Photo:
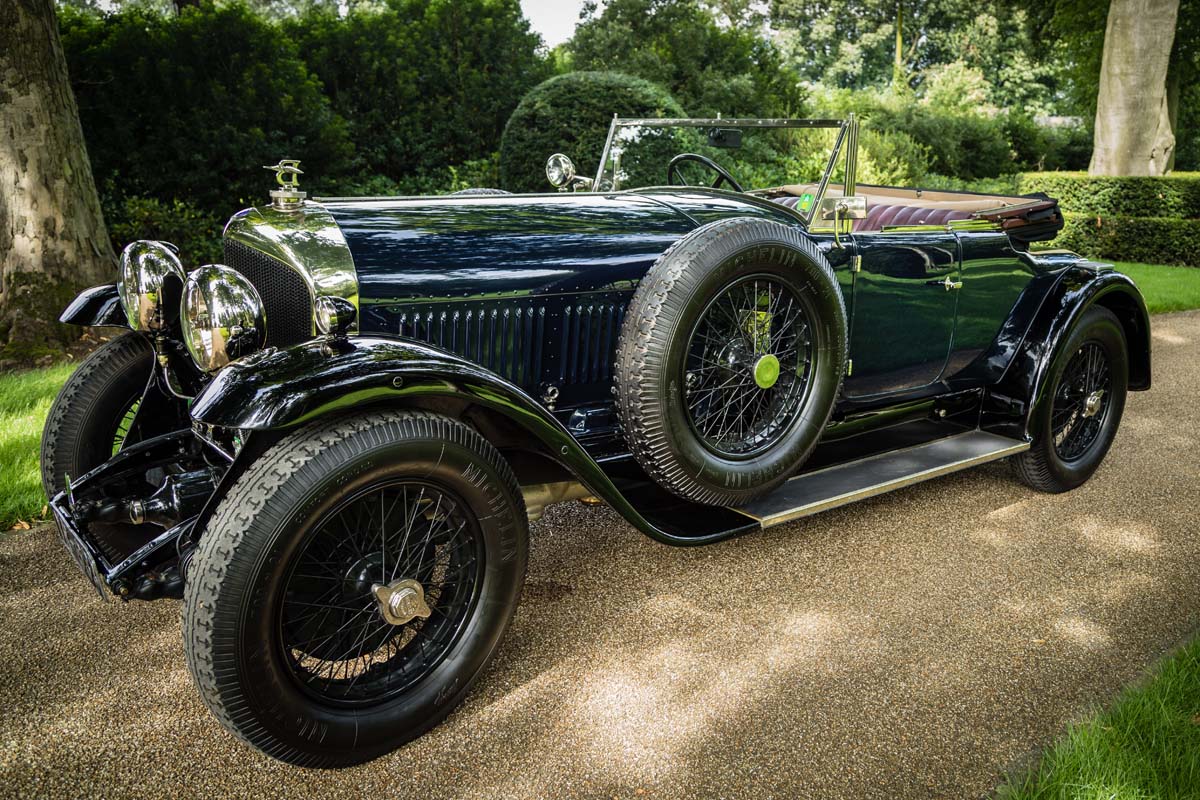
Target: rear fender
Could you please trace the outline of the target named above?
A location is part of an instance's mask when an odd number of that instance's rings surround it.
[[[195,397],[191,409],[193,420],[200,424],[251,432],[251,438],[262,441],[331,415],[380,407],[416,406],[428,398],[449,398],[502,415],[530,436],[539,453],[575,476],[591,493],[604,500],[633,525],[655,540],[672,545],[706,544],[756,528],[749,520],[724,509],[712,509],[710,516],[729,520],[729,524],[719,524],[698,535],[687,535],[651,521],[617,487],[610,476],[555,417],[516,385],[473,363],[445,351],[410,340],[375,335],[318,340],[284,349],[268,349],[226,367]]]
[[[84,290],[70,303],[60,316],[59,321],[63,323],[85,326],[129,327],[120,299],[116,283],[111,283],[92,287]]]
[[[1028,438],[1031,420],[1041,404],[1047,400],[1049,370],[1057,352],[1085,312],[1093,306],[1104,306],[1116,315],[1124,330],[1128,346],[1130,391],[1145,391],[1151,387],[1151,360],[1150,321],[1143,297],[1132,280],[1122,273],[1083,262],[1067,269],[1046,296],[1002,377],[989,391],[982,410],[981,427],[989,431],[1016,438]]]

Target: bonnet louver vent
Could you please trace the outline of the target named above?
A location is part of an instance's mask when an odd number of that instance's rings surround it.
[[[554,307],[526,303],[441,304],[430,306],[410,306],[399,310],[394,318],[399,335],[436,345],[471,360],[527,389],[537,389],[544,381],[562,387],[611,381],[614,352],[626,306],[624,302],[576,303]]]
[[[564,384],[589,383],[609,380],[616,343],[626,308],[626,304],[599,303],[570,305],[563,312],[563,327],[567,335],[562,337],[559,365],[559,380]]]
[[[544,306],[493,305],[486,307],[457,307],[409,308],[398,315],[399,335],[434,344],[473,361],[522,386],[529,387],[537,385],[542,372],[543,346],[546,324],[546,310]]]

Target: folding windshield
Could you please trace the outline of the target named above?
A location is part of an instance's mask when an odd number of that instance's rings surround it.
[[[797,208],[810,224],[826,187],[831,181],[854,187],[856,125],[852,117],[846,120],[797,119],[721,119],[615,118],[610,127],[595,184],[595,191],[616,191],[668,185],[711,186],[718,182],[727,190],[758,191],[784,186],[806,187]],[[735,183],[718,180],[718,173],[705,159],[725,171]],[[702,158],[680,158],[688,153]]]

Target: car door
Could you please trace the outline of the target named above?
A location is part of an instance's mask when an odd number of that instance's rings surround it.
[[[960,273],[960,257],[957,237],[944,229],[921,231],[890,231],[857,233],[852,236],[860,259],[853,281],[853,308],[850,342],[851,369],[845,381],[845,394],[851,398],[893,393],[921,388],[937,381],[945,368],[953,338]]]

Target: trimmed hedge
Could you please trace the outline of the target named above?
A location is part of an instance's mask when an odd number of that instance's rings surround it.
[[[1057,199],[1065,212],[1094,215],[1148,218],[1200,219],[1200,172],[1177,173],[1164,177],[1094,177],[1083,173],[1060,172],[1023,173],[1018,180],[1020,193],[1043,192]]]
[[[1107,216],[1066,212],[1065,227],[1054,241],[1053,246],[1066,248],[1091,258],[1159,264],[1169,264],[1200,267],[1200,219],[1184,219],[1159,217]]]
[[[545,176],[545,161],[552,153],[561,152],[571,157],[581,175],[591,176],[596,173],[613,114],[629,117],[683,117],[682,109],[666,90],[645,80],[620,73],[580,71],[557,76],[538,85],[522,99],[504,129],[500,151],[500,177],[503,188],[518,192],[553,192]],[[672,148],[668,132],[663,131],[662,142],[643,140],[634,152],[642,155],[659,170],[679,148]],[[630,174],[628,185],[643,185],[657,181],[642,179],[637,162],[627,159],[622,164],[623,171]],[[666,158],[655,158],[659,149],[666,154]]]

